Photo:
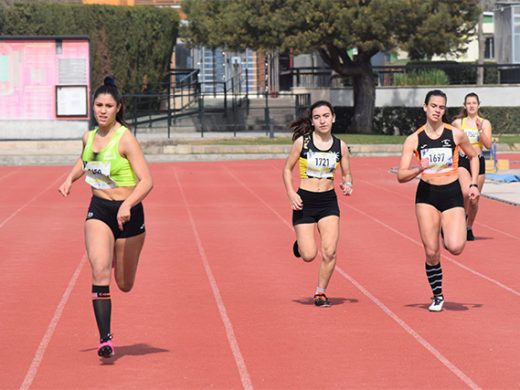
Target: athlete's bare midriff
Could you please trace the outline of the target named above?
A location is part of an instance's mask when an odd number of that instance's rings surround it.
[[[437,176],[421,177],[421,180],[431,185],[436,185],[438,186],[450,184],[458,180],[458,176],[456,175],[445,175],[443,176]]]
[[[322,178],[301,178],[299,187],[304,190],[312,192],[326,192],[334,189],[334,181],[330,179]]]
[[[93,195],[100,198],[108,200],[112,200],[123,201],[128,198],[135,188],[135,186],[130,186],[126,187],[119,187],[108,189],[92,189]]]

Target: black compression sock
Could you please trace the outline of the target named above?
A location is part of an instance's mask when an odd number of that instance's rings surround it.
[[[436,265],[432,266],[426,263],[425,266],[427,278],[432,290],[434,296],[438,296],[443,294],[442,287],[442,268],[440,263]]]
[[[102,340],[110,335],[111,311],[111,298],[109,288],[109,286],[100,286],[92,285],[92,292],[93,306],[96,320],[100,336]]]

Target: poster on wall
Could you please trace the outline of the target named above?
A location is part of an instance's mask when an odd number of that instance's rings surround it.
[[[71,113],[78,112],[78,119],[84,119],[88,112],[85,108],[85,89],[90,83],[89,39],[85,37],[1,37],[0,41],[0,119],[5,120],[14,120],[25,121],[30,120],[67,121],[75,118]],[[57,101],[59,94],[61,101]]]
[[[88,97],[87,86],[56,86],[56,117],[88,117]]]

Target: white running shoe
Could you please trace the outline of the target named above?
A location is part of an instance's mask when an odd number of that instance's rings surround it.
[[[428,309],[429,311],[434,312],[438,312],[442,311],[444,302],[444,297],[441,295],[437,295],[439,296],[435,296],[432,298],[432,302]]]

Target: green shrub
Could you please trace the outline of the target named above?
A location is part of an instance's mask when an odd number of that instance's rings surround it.
[[[403,86],[426,85],[448,85],[449,81],[448,77],[445,72],[439,69],[427,69],[423,70],[417,70],[400,74],[394,74],[394,86]]]
[[[47,3],[28,2],[19,2],[10,6],[0,6],[0,35],[35,36],[88,36],[90,41],[91,57],[91,86],[94,88],[101,84],[107,74],[115,75],[118,86],[124,91],[134,92],[139,89],[146,74],[151,84],[163,82],[170,67],[171,54],[178,35],[179,21],[178,13],[174,9],[149,6],[137,6],[133,7]]]

